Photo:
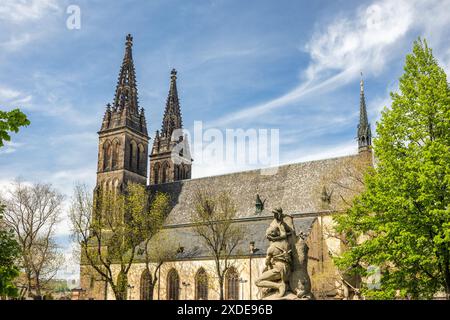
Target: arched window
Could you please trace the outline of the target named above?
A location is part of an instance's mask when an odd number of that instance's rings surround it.
[[[179,289],[180,285],[179,280],[179,276],[176,270],[175,269],[171,269],[168,274],[167,279],[167,300],[178,300],[179,298]]]
[[[141,158],[141,154],[139,146],[136,151],[136,168],[137,172],[140,172]]]
[[[130,143],[129,148],[129,169],[133,171],[135,171],[137,167],[137,159],[138,149],[135,141],[133,139]]]
[[[166,161],[163,165],[162,172],[162,181],[160,182],[164,183],[168,182],[169,165]]]
[[[153,300],[153,295],[152,278],[150,273],[146,268],[141,275],[140,290],[140,299],[143,300]]]
[[[119,141],[115,140],[113,144],[112,157],[112,169],[115,170],[118,168],[119,148]]]
[[[200,268],[197,273],[195,277],[195,296],[196,300],[208,300],[208,277],[206,271],[202,268]]]
[[[236,269],[232,267],[228,269],[228,270],[225,277],[225,299],[228,300],[238,300],[239,298],[239,275],[236,270]]]
[[[103,170],[109,170],[111,167],[111,154],[112,152],[111,147],[111,143],[108,141],[106,141],[103,146]]]
[[[159,163],[156,163],[153,169],[154,180],[154,184],[158,184],[159,182],[160,167]]]
[[[144,174],[147,173],[142,171],[145,169],[145,164],[146,158],[144,145],[140,144],[137,149],[137,172],[140,173]]]

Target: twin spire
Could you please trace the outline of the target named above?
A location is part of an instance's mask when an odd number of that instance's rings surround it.
[[[137,87],[135,70],[132,53],[133,38],[129,33],[126,38],[126,44],[124,59],[121,67],[117,84],[113,106],[114,109],[121,109],[128,108],[131,112],[136,114],[139,112],[138,95]]]
[[[130,124],[143,133],[147,134],[144,111],[143,109],[139,110],[138,92],[137,87],[135,70],[132,53],[133,38],[129,33],[126,38],[124,59],[119,74],[114,100],[112,107],[108,103],[104,121],[102,125],[102,130],[111,128],[112,115],[115,113],[125,114],[128,119],[127,121],[115,121],[116,125],[123,124]],[[166,103],[161,132],[157,132],[157,138],[161,137],[170,138],[174,130],[182,128],[182,119],[177,89],[177,72],[174,68],[171,72],[170,88]],[[359,152],[370,150],[372,143],[372,136],[370,124],[368,120],[364,89],[364,81],[361,72],[360,91],[360,118],[357,131],[358,146]]]
[[[370,150],[372,143],[372,137],[370,124],[368,120],[366,104],[365,100],[363,75],[361,71],[360,92],[360,118],[358,128],[358,146],[359,152]]]
[[[167,137],[171,137],[174,130],[182,128],[182,119],[179,101],[176,82],[177,78],[177,72],[174,68],[171,72],[171,79],[169,92],[166,103],[161,132],[161,136]]]
[[[107,105],[106,110],[102,124],[101,131],[109,130],[126,127],[146,136],[148,135],[146,122],[145,118],[144,109],[139,107],[138,92],[137,87],[136,76],[132,52],[133,38],[129,33],[126,38],[125,48],[125,52],[122,64],[120,70],[114,97],[113,103]]]

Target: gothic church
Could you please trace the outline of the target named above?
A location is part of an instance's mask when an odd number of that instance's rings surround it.
[[[293,216],[296,231],[306,233],[309,247],[308,272],[312,280],[312,289],[317,298],[341,299],[348,289],[331,267],[331,255],[342,250],[340,241],[328,234],[332,224],[332,216],[342,211],[339,202],[351,188],[336,189],[338,185],[354,184],[351,173],[373,165],[371,146],[371,130],[367,115],[363,81],[360,90],[360,117],[357,129],[357,153],[342,157],[280,166],[275,175],[262,175],[260,169],[191,180],[192,164],[188,150],[181,150],[176,162],[171,155],[175,143],[171,138],[174,131],[183,128],[182,118],[177,89],[177,71],[171,70],[169,90],[161,130],[157,131],[149,154],[149,138],[144,110],[139,104],[136,77],[132,54],[133,38],[129,34],[126,39],[125,54],[119,75],[113,103],[108,105],[99,132],[99,143],[97,177],[97,186],[110,189],[123,190],[128,181],[147,185],[149,192],[165,192],[171,197],[171,209],[162,231],[166,236],[179,239],[186,251],[195,249],[195,256],[187,256],[180,252],[176,258],[163,264],[156,287],[149,288],[150,278],[146,272],[143,257],[138,256],[128,275],[129,290],[128,297],[135,300],[196,299],[218,299],[218,292],[212,258],[194,231],[190,217],[194,210],[193,200],[195,191],[204,186],[219,191],[225,191],[235,200],[239,217],[233,222],[246,229],[245,238],[233,257],[233,267],[227,272],[225,282],[225,299],[259,299],[254,280],[262,273],[268,242],[265,238],[265,231],[272,218],[271,208],[282,207],[285,213]],[[114,299],[111,289],[85,262],[81,261],[80,269],[81,285],[87,299]],[[261,198],[266,200],[262,205]]]

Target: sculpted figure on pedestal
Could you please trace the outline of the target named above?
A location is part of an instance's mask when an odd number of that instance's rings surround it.
[[[281,208],[273,210],[274,219],[266,231],[266,237],[271,242],[267,250],[266,262],[266,266],[261,275],[254,283],[262,289],[262,299],[313,299],[310,280],[307,271],[308,247],[306,243],[306,235],[301,234],[298,236],[296,235],[292,216],[284,215]]]

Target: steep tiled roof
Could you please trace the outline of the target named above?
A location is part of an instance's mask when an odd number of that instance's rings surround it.
[[[256,170],[189,180],[150,186],[149,189],[153,192],[160,191],[171,195],[172,209],[166,221],[168,225],[189,223],[194,210],[194,200],[196,191],[203,188],[207,188],[219,192],[223,191],[230,195],[237,206],[238,217],[243,218],[262,216],[271,216],[271,209],[278,207],[282,207],[285,213],[297,212],[302,213],[316,213],[324,210],[321,198],[321,190],[331,174],[335,178],[343,166],[351,166],[356,163],[361,155],[353,155],[344,157],[280,166],[274,175],[264,175],[260,170]],[[263,200],[266,199],[264,211],[258,216],[255,212],[255,202],[258,193]],[[344,171],[340,180],[348,179]]]

